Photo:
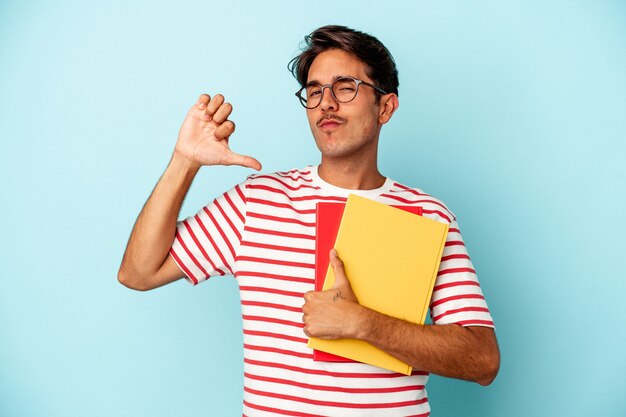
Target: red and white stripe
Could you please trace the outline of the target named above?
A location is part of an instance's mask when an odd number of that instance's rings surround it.
[[[350,191],[387,204],[420,205],[423,209],[423,215],[450,225],[446,244],[431,303],[431,316],[435,324],[455,323],[466,326],[494,326],[454,216],[443,203],[419,190],[388,180],[380,189],[362,191],[344,190],[326,183],[317,176],[317,167],[308,167],[302,170],[250,176],[247,180],[224,194],[192,216],[178,223],[177,233],[170,252],[193,285],[217,275],[234,274],[239,284],[242,311],[244,348],[244,393],[243,416],[323,416],[330,415],[353,416],[428,416],[430,412],[425,386],[428,379],[428,373],[416,371],[410,377],[360,363],[336,363],[314,362],[303,331],[302,316],[303,293],[314,289],[315,235],[315,204],[320,201],[345,201]]]

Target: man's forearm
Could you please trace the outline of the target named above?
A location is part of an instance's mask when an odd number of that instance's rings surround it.
[[[330,262],[335,274],[335,281],[332,288],[324,291],[309,291],[304,296],[303,315],[304,331],[307,336],[328,339],[350,338],[364,340],[419,370],[431,372],[439,375],[474,381],[487,386],[495,377],[499,368],[499,351],[493,329],[484,327],[464,327],[457,325],[419,325],[385,315],[370,309],[359,304],[346,275],[342,261],[334,249],[330,253]]]
[[[234,123],[228,119],[233,106],[225,102],[222,95],[218,94],[211,98],[206,94],[201,94],[196,103],[190,108],[180,129],[173,156],[165,172],[155,187],[137,219],[129,240],[118,275],[118,280],[128,287],[140,290],[150,289],[173,282],[184,275],[172,257],[167,257],[175,236],[177,218],[183,201],[196,174],[201,166],[224,165],[239,165],[260,170],[261,163],[252,157],[232,152],[229,147],[229,139],[235,129]]]
[[[362,307],[356,338],[364,340],[410,365],[414,368],[444,376],[474,381],[486,386],[492,382],[498,372],[499,364],[499,351],[493,329],[482,327],[465,327],[453,324],[445,325],[419,325],[387,316],[366,308]]]
[[[145,286],[144,281],[155,275],[167,257],[175,235],[177,218],[184,199],[199,168],[175,152],[169,164],[140,213],[133,229],[120,267],[119,280],[128,286],[138,288]]]

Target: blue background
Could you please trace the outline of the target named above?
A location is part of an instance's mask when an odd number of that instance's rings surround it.
[[[195,288],[182,281],[144,294],[129,290],[117,283],[116,273],[135,218],[167,164],[186,111],[201,92],[222,92],[233,105],[237,131],[231,143],[235,150],[258,157],[266,171],[282,170],[320,162],[303,111],[292,93],[299,87],[286,68],[305,34],[326,23],[344,24],[374,34],[391,49],[400,70],[400,108],[382,134],[380,164],[384,174],[442,198],[456,213],[495,321],[502,355],[501,373],[490,387],[433,376],[428,386],[434,416],[626,416],[626,350],[623,210],[626,206],[626,4],[622,1],[335,2],[187,2],[174,6],[164,1],[137,2],[0,1],[0,257],[0,416],[145,416],[240,415],[242,382],[241,320],[236,283],[231,277],[214,279]],[[250,173],[241,167],[205,168],[196,179],[180,215],[187,216]]]

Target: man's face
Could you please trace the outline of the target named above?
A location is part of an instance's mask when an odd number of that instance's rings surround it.
[[[380,130],[379,117],[379,108],[375,96],[375,92],[371,87],[360,85],[356,99],[348,103],[339,103],[332,96],[328,88],[324,89],[323,100],[317,108],[307,110],[307,118],[317,146],[321,152],[323,158],[335,158],[364,157],[371,156],[377,152],[378,135]],[[331,83],[338,78],[348,76],[372,83],[372,80],[367,77],[365,64],[354,55],[338,49],[331,49],[319,54],[314,60],[309,70],[307,82],[316,82],[323,85]]]

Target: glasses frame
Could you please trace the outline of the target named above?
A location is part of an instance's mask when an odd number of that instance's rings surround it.
[[[296,96],[299,100],[303,107],[307,109],[314,109],[318,107],[322,103],[324,94],[326,88],[329,88],[331,95],[336,102],[344,104],[353,101],[357,97],[359,90],[361,84],[368,86],[374,89],[383,95],[387,94],[385,91],[371,83],[352,77],[348,76],[344,76],[336,79],[331,83],[322,85],[318,83],[309,84],[304,86],[295,93]],[[340,81],[349,79],[356,83],[356,90],[353,98],[347,101],[342,101],[337,98],[334,93],[332,88],[334,84]],[[321,94],[320,99],[318,104],[312,107],[307,107],[307,99],[303,97],[301,93],[313,85],[318,85],[321,89]]]

